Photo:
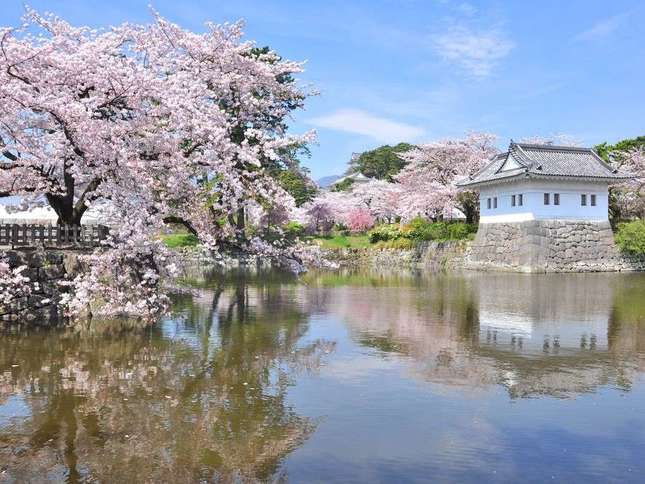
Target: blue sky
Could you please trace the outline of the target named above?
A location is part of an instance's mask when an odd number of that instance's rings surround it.
[[[512,138],[566,134],[587,145],[645,134],[645,16],[645,4],[641,1],[562,0],[520,1],[376,0],[335,1],[287,0],[218,1],[177,0],[33,0],[28,4],[39,10],[55,12],[76,24],[107,26],[125,21],[140,22],[150,21],[149,4],[171,20],[193,30],[201,30],[205,21],[223,22],[245,19],[247,36],[262,45],[269,45],[287,58],[307,61],[307,71],[301,79],[321,91],[293,121],[294,133],[316,128],[319,144],[313,147],[311,159],[304,160],[315,178],[343,172],[351,153],[399,141],[421,142],[443,137],[460,136],[471,129],[498,133],[502,147]],[[23,0],[1,0],[0,25],[17,25],[23,10]]]

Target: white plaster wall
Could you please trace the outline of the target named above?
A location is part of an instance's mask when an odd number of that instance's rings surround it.
[[[506,182],[480,189],[480,223],[494,223],[517,222],[532,220],[583,220],[604,221],[608,220],[608,187],[607,183],[579,182],[568,182],[544,180],[529,180],[521,182]],[[513,194],[518,195],[523,193],[523,206],[512,206],[511,199]],[[487,209],[487,199],[497,197],[497,208]],[[550,193],[550,205],[544,205],[544,193]],[[560,193],[560,205],[554,205],[554,193]],[[584,192],[587,196],[587,206],[581,206],[581,196]],[[591,206],[591,194],[596,194],[596,206]]]

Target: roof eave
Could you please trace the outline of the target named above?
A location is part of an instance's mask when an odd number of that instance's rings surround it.
[[[460,188],[467,188],[494,184],[499,182],[500,183],[511,181],[517,178],[523,177],[525,178],[529,175],[525,172],[521,172],[507,176],[483,180],[473,180],[465,182],[457,183],[456,182],[456,186]]]
[[[475,188],[479,186],[489,186],[498,183],[504,183],[514,181],[519,178],[530,179],[560,179],[584,181],[604,182],[610,184],[619,183],[627,181],[634,178],[633,176],[614,176],[604,177],[586,176],[566,175],[550,174],[530,172],[521,172],[505,177],[501,177],[483,180],[474,180],[455,184],[460,188]]]

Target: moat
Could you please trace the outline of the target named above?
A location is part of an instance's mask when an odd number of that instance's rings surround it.
[[[556,274],[542,275],[475,273],[444,275],[386,275],[366,272],[309,274],[300,280],[277,272],[237,272],[224,276],[214,273],[194,282],[196,294],[175,296],[172,314],[150,328],[97,322],[85,328],[5,329],[0,340],[0,482],[284,482],[547,482],[640,482],[645,474],[645,379],[645,274]]]

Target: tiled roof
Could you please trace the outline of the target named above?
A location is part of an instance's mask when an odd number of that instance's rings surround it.
[[[584,148],[564,146],[518,143],[511,142],[508,152],[500,154],[493,158],[490,163],[474,176],[459,183],[458,186],[472,186],[486,183],[501,179],[520,177],[530,178],[534,176],[542,177],[589,178],[610,181],[618,181],[631,178],[631,175],[618,172],[606,163],[591,148]]]

